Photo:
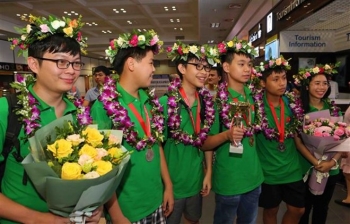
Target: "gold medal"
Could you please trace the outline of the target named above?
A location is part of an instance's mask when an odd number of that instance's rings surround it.
[[[252,148],[254,145],[254,138],[252,135],[249,139],[249,144]]]

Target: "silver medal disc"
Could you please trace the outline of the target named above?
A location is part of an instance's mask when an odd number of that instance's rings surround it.
[[[146,154],[146,160],[150,162],[151,161],[152,161],[154,157],[154,153],[152,149],[150,148],[148,148]]]
[[[284,143],[279,143],[278,148],[279,151],[284,152],[286,148]]]

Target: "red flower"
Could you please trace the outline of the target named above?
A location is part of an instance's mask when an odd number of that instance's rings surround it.
[[[181,45],[177,48],[179,49],[177,50],[180,55],[183,55],[183,53]]]
[[[114,39],[110,41],[110,45],[113,51],[114,50],[116,49],[114,41],[116,41]]]
[[[135,34],[131,39],[129,42],[129,43],[132,47],[136,47],[138,44],[138,36]]]
[[[80,31],[77,33],[77,38],[76,38],[78,42],[80,42],[82,38],[82,35]]]
[[[171,48],[170,46],[166,48],[167,53],[168,52],[171,52],[172,50],[172,46]]]
[[[220,54],[221,53],[225,53],[227,51],[225,47],[225,44],[224,43],[219,43],[217,46]]]
[[[324,69],[323,67],[319,67],[319,74],[323,74],[325,70]]]

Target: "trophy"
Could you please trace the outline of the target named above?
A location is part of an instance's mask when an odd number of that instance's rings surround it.
[[[231,102],[230,105],[230,112],[233,116],[231,126],[235,126],[238,127],[243,128],[243,120],[247,121],[246,122],[246,125],[249,125],[250,120],[251,116],[250,111],[250,103],[246,102]],[[230,152],[235,153],[243,153],[243,145],[240,140],[234,140],[231,144],[230,148]]]

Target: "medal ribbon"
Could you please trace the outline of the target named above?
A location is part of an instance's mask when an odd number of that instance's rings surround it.
[[[180,94],[189,108],[188,111],[195,134],[198,134],[200,131],[200,122],[201,124],[200,117],[200,102],[198,92],[196,92],[197,105],[196,118],[196,122],[194,122],[194,120],[192,112],[190,108],[190,106],[189,101],[185,92],[183,88],[180,88],[179,91]]]
[[[140,114],[132,103],[129,103],[128,105],[131,110],[136,117],[142,128],[147,137],[149,137],[151,136],[151,132],[150,121],[149,115],[145,105],[142,107],[144,107],[144,111],[146,116],[146,123]]]
[[[284,142],[285,128],[284,109],[284,104],[282,98],[282,96],[279,101],[281,109],[280,110],[280,119],[279,123],[278,120],[275,109],[271,102],[269,100],[268,103],[274,119],[274,121],[280,134],[279,137],[279,142],[282,143]]]

